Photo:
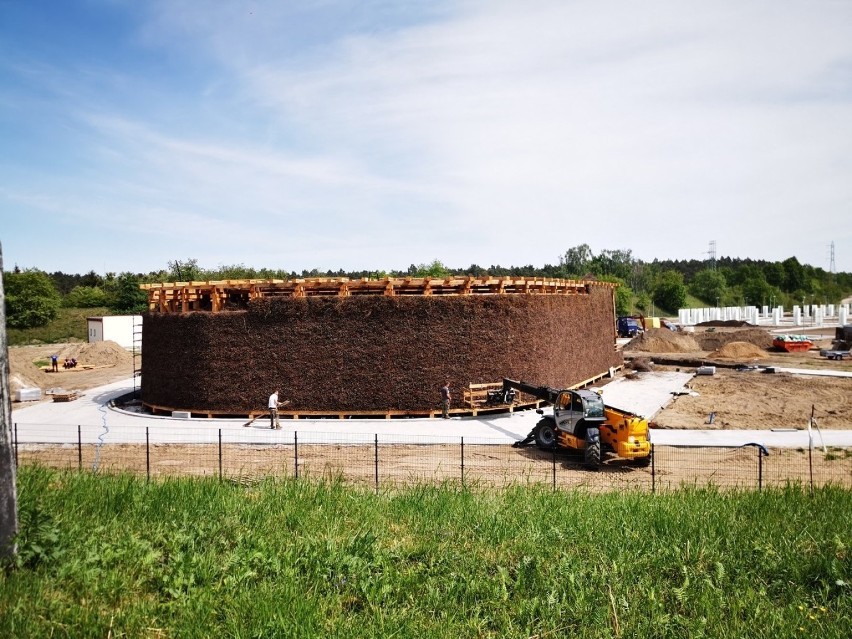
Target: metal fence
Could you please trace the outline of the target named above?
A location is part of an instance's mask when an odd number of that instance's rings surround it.
[[[702,486],[749,490],[792,483],[813,487],[831,484],[852,489],[852,448],[767,449],[758,444],[735,447],[654,446],[651,463],[643,468],[627,460],[608,458],[597,473],[583,468],[582,457],[565,451],[545,451],[532,447],[517,449],[500,440],[353,433],[349,434],[204,427],[143,427],[106,430],[102,425],[57,426],[13,424],[14,455],[18,465],[38,464],[83,472],[132,473],[152,479],[181,476],[206,476],[249,484],[267,477],[305,478],[347,482],[377,488],[434,483],[452,483],[468,487],[498,488],[507,486],[541,484],[557,490],[578,489],[603,492],[616,490],[663,491]]]

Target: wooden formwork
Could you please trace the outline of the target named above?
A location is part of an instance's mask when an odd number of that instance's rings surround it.
[[[304,298],[317,296],[344,297],[363,295],[497,295],[516,294],[539,295],[571,295],[588,293],[588,286],[613,288],[617,285],[606,282],[594,282],[549,278],[466,276],[442,278],[416,277],[352,280],[348,278],[312,278],[285,280],[265,279],[178,282],[145,284],[139,286],[147,292],[149,311],[165,313],[199,311],[216,312],[230,308],[243,308],[253,299],[272,297]]]

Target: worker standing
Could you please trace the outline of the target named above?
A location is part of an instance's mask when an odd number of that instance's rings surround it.
[[[442,417],[444,419],[449,419],[449,409],[451,401],[451,394],[449,385],[450,383],[448,379],[441,388],[441,395]]]
[[[275,390],[270,396],[268,402],[268,406],[270,414],[270,429],[281,429],[279,418],[278,408],[281,405],[278,398],[279,396],[279,391]]]
[[[51,368],[52,372],[58,372],[58,355],[55,354],[51,356]]]

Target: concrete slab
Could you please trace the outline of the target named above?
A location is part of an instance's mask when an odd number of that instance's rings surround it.
[[[852,372],[848,371],[844,371],[827,369],[810,369],[788,368],[779,367],[775,369],[779,372],[783,372],[800,375],[819,376],[844,377],[852,377]]]
[[[638,373],[635,379],[623,377],[617,379],[604,386],[602,395],[605,404],[611,406],[632,412],[643,417],[650,419],[673,399],[673,392],[685,390],[685,384],[692,379],[693,373],[648,371]]]
[[[810,440],[808,430],[667,430],[653,429],[651,435],[652,442],[657,445],[692,446],[739,446],[751,443],[759,443],[769,448],[808,448]],[[813,444],[816,448],[824,445],[828,447],[836,446],[845,447],[852,446],[852,431],[820,431],[813,430]]]
[[[138,414],[108,408],[109,401],[133,390],[133,379],[86,391],[78,400],[66,403],[46,402],[14,410],[12,416],[19,442],[76,444],[79,436],[82,443],[144,443],[147,437],[151,443],[217,443],[221,429],[223,443],[250,443],[259,445],[291,443],[297,434],[299,443],[357,444],[374,442],[377,436],[380,444],[411,444],[460,443],[505,445],[525,437],[541,417],[532,410],[494,416],[442,419],[323,419],[282,420],[282,430],[269,430],[268,420],[258,419],[248,428],[243,427],[245,419],[186,419]],[[640,373],[638,380],[618,379],[604,387],[603,397],[606,403],[650,418],[672,398],[671,391],[680,389],[693,376],[688,373]],[[807,448],[808,431],[654,430],[650,435],[654,444],[693,446],[738,446],[752,441],[771,447]],[[852,431],[823,431],[822,436],[826,446],[852,446]],[[815,434],[815,445],[823,443]]]

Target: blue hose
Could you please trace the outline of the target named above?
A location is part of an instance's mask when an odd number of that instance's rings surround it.
[[[98,409],[102,414],[102,421],[103,431],[98,436],[98,442],[95,451],[95,458],[93,464],[92,471],[97,473],[100,459],[100,450],[104,443],[105,436],[110,432],[107,423],[107,415],[105,403],[100,404]]]

